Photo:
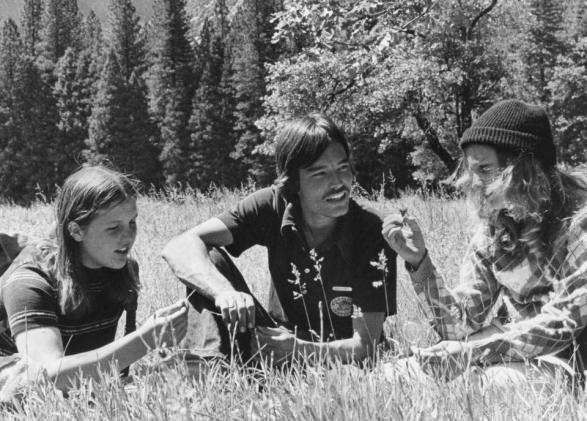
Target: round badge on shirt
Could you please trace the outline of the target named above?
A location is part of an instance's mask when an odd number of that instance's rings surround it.
[[[336,315],[340,317],[346,317],[351,316],[353,311],[352,302],[352,298],[348,296],[339,296],[332,299],[330,303],[330,307],[332,312]]]

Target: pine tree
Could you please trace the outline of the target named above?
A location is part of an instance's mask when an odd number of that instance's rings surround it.
[[[270,43],[272,29],[270,15],[276,11],[272,1],[251,0],[242,2],[235,13],[231,29],[231,43],[232,67],[231,84],[234,91],[236,105],[234,113],[234,134],[237,140],[232,157],[241,162],[249,169],[249,173],[259,181],[264,183],[268,182],[272,172],[271,166],[266,156],[255,154],[255,148],[262,143],[261,134],[255,123],[264,113],[262,102],[266,91],[265,86],[266,71],[264,65],[275,58],[274,52],[276,49]]]
[[[102,26],[99,19],[94,11],[90,11],[82,20],[80,32],[81,32],[81,36],[80,40],[82,49],[91,51],[96,57],[101,56],[103,44],[103,39]]]
[[[32,57],[21,54],[20,59],[14,60],[15,55],[22,51],[22,44],[15,23],[8,20],[3,29],[2,45],[0,49],[0,62],[3,63],[0,77],[3,81],[0,117],[2,129],[0,144],[0,194],[20,202],[28,202],[34,198],[37,186],[47,193],[54,191],[56,182],[54,165],[56,161],[53,146],[56,136],[55,122],[57,118],[50,90],[42,80],[42,76]],[[8,121],[4,105],[8,104]],[[5,84],[10,82],[10,88]]]
[[[138,77],[133,74],[128,82],[124,79],[115,51],[111,49],[102,71],[89,124],[89,138],[84,153],[88,161],[92,163],[110,162],[122,171],[131,173],[144,182],[158,184],[158,177],[159,171],[156,151],[150,138],[153,132],[149,119],[146,99]]]
[[[585,113],[587,106],[587,0],[572,0],[567,3],[567,10],[565,16],[565,41],[569,47],[568,54],[558,56],[557,62],[552,79],[549,83],[548,88],[551,93],[550,112],[557,142],[559,161],[567,163],[574,166],[587,163],[587,150],[585,146],[585,140],[587,136],[587,117]]]
[[[41,40],[41,21],[43,14],[43,0],[24,0],[24,4],[21,16],[21,21],[22,35],[24,47],[24,53],[32,56],[36,56],[38,52],[38,46]]]
[[[78,8],[77,0],[46,0],[45,6],[42,18],[42,30],[41,34],[42,44],[42,53],[45,59],[52,63],[56,63],[60,57],[64,54],[66,49],[70,47],[77,51],[80,49],[80,39],[81,15]]]
[[[185,181],[188,163],[185,154],[189,139],[188,125],[191,112],[191,100],[197,83],[194,71],[194,53],[188,39],[189,26],[185,8],[185,0],[155,0],[152,32],[155,36],[151,40],[151,50],[150,67],[147,77],[149,92],[149,111],[158,128],[161,151],[160,157],[166,182],[171,183]]]
[[[230,157],[233,146],[231,125],[232,119],[232,109],[227,108],[227,102],[231,100],[226,91],[226,72],[229,64],[225,55],[226,51],[224,44],[223,29],[221,25],[217,25],[214,29],[209,22],[205,22],[202,29],[200,48],[203,68],[198,88],[195,93],[192,104],[193,111],[190,120],[190,135],[189,158],[190,166],[187,171],[188,182],[205,190],[212,183],[223,185],[228,184],[235,175],[233,170],[237,167]]]
[[[90,11],[84,18],[81,29],[82,37],[81,51],[78,57],[78,63],[77,78],[83,90],[89,90],[87,95],[84,93],[82,102],[94,95],[95,95],[103,63],[103,56],[104,42],[101,23],[93,11]],[[85,115],[89,115],[89,112]]]
[[[84,141],[88,136],[88,106],[91,100],[91,90],[87,89],[87,78],[83,78],[88,69],[84,62],[79,60],[72,48],[68,48],[56,65],[56,81],[53,91],[59,118],[57,124],[59,135],[54,142],[57,159],[55,163],[56,173],[56,178],[64,180],[82,161],[82,151],[85,145]]]
[[[23,44],[16,24],[12,19],[8,19],[2,27],[2,31],[0,49],[0,89],[6,96],[14,86],[17,75],[19,62],[24,50]]]
[[[17,80],[20,69],[20,64],[23,51],[23,46],[17,26],[13,20],[9,19],[2,27],[2,32],[0,40],[0,153],[3,153],[5,148],[11,143],[15,142],[18,128],[15,124],[16,120],[15,109]],[[0,176],[0,180],[5,176],[3,172]]]
[[[552,77],[558,55],[567,51],[567,47],[562,39],[563,24],[564,4],[556,0],[531,0],[530,5],[530,11],[533,21],[527,37],[528,48],[525,52],[526,70],[528,83],[533,86],[542,102],[547,103],[550,97],[547,86]]]
[[[562,35],[563,37],[563,41],[570,45],[576,45],[582,37],[587,36],[587,0],[568,0],[565,2],[566,6],[563,17],[564,27]]]
[[[87,139],[88,120],[91,113],[94,98],[97,92],[99,78],[100,74],[99,70],[100,66],[101,57],[97,57],[91,50],[83,50],[78,56],[75,79],[75,95],[79,96],[78,103],[77,113],[81,128],[83,126],[85,135],[82,139]],[[85,120],[85,124],[81,123]]]
[[[125,80],[129,81],[132,74],[140,77],[144,71],[145,59],[145,41],[141,35],[140,20],[133,5],[131,0],[110,0],[109,7],[109,28],[108,41],[110,48],[113,48],[121,68],[122,74]]]
[[[552,100],[550,106],[558,149],[558,160],[575,166],[587,162],[587,149],[584,144],[587,136],[587,117],[585,113],[587,106],[587,35],[579,40],[569,55],[561,59],[555,70],[554,75],[549,85],[549,89],[552,93]]]

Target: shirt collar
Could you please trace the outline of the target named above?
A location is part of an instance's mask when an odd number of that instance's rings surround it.
[[[334,233],[332,241],[339,249],[342,257],[350,264],[352,256],[352,223],[356,205],[351,198],[349,205],[349,209],[347,213],[339,219],[338,225]],[[289,231],[294,232],[302,239],[303,232],[298,221],[301,221],[301,210],[295,203],[289,202],[286,206],[282,219],[280,230],[283,237]]]

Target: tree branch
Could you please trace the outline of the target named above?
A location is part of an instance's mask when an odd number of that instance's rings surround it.
[[[498,0],[492,0],[491,4],[481,11],[472,21],[467,31],[467,40],[471,40],[473,30],[480,20],[482,18],[490,12],[497,4]]]
[[[401,27],[403,29],[407,28],[410,25],[417,20],[423,17],[431,11],[431,10],[435,5],[436,4],[432,1],[431,0],[428,4],[428,5],[424,11],[423,11],[418,15],[409,21],[403,24]]]

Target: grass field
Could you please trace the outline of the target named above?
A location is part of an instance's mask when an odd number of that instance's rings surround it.
[[[284,372],[264,368],[263,376],[251,377],[235,366],[229,371],[214,365],[203,378],[190,377],[182,364],[167,369],[155,368],[159,358],[155,352],[133,367],[134,385],[125,388],[116,375],[105,373],[103,383],[85,382],[66,399],[47,385],[35,386],[15,413],[0,414],[0,419],[53,420],[141,420],[145,419],[180,420],[200,419],[225,420],[271,420],[275,419],[312,420],[318,419],[349,420],[395,419],[422,420],[436,419],[513,420],[587,419],[587,400],[583,392],[572,393],[559,380],[549,392],[540,392],[524,387],[480,394],[471,387],[466,375],[450,383],[432,379],[418,379],[400,373],[390,380],[383,375],[383,362],[394,362],[398,358],[390,351],[381,351],[374,368],[368,370],[350,366],[316,366],[303,371],[296,366]],[[206,196],[173,192],[143,197],[139,201],[139,232],[134,253],[140,264],[143,287],[139,305],[138,320],[142,319],[158,308],[171,303],[183,296],[184,289],[158,255],[164,244],[174,235],[235,203],[245,192],[216,191]],[[390,212],[405,206],[420,221],[433,260],[448,280],[456,279],[459,262],[465,250],[473,215],[468,212],[464,202],[432,197],[424,199],[414,195],[408,195],[393,201],[374,198],[369,205],[384,212]],[[436,340],[418,307],[406,273],[400,263],[398,277],[398,315],[389,319],[389,328],[395,339],[402,344],[425,345]],[[6,205],[0,206],[0,231],[17,232],[40,236],[48,229],[52,217],[50,204],[38,203],[29,208]],[[236,261],[256,294],[265,302],[268,298],[268,277],[263,249],[252,249]]]

